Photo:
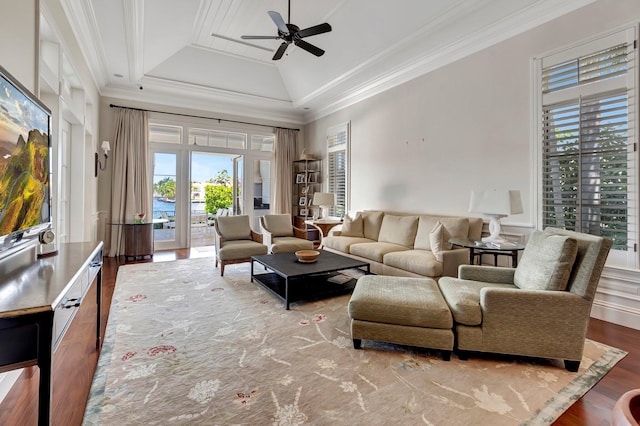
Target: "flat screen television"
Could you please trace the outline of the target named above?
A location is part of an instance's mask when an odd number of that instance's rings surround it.
[[[0,251],[6,250],[21,241],[35,237],[38,233],[51,226],[50,172],[51,168],[50,129],[51,111],[0,65]]]

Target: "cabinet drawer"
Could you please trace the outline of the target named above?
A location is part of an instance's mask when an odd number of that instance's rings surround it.
[[[53,335],[53,349],[55,350],[60,341],[64,335],[79,306],[83,296],[83,290],[87,282],[88,273],[86,268],[69,290],[63,297],[61,302],[54,308]]]

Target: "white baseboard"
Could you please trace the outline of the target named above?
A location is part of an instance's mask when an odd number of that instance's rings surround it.
[[[19,370],[14,370],[4,373],[0,373],[0,402],[2,402],[24,369],[17,369]]]
[[[620,325],[638,330],[640,330],[640,314],[637,310],[599,300],[594,300],[591,312],[591,317]]]

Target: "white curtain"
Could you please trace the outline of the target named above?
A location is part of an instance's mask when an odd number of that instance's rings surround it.
[[[297,139],[297,131],[293,130],[276,128],[275,153],[275,186],[272,212],[275,214],[291,213],[292,201],[292,186],[293,180],[292,163],[296,157]]]
[[[115,108],[115,125],[113,141],[113,167],[111,209],[110,220],[112,224],[120,224],[134,221],[134,214],[145,213],[145,220],[152,220],[153,213],[151,209],[148,160],[149,145],[148,130],[148,113],[144,111],[122,108]],[[124,254],[123,226],[111,225],[111,235],[108,256],[112,257]]]

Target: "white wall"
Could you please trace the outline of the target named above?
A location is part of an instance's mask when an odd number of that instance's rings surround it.
[[[532,137],[534,112],[532,58],[560,48],[640,21],[640,8],[637,0],[600,0],[586,7],[357,104],[306,125],[305,132],[310,151],[325,157],[325,137],[327,127],[351,120],[351,210],[370,209],[390,209],[404,211],[467,215],[471,188],[518,189],[522,191],[524,214],[505,218],[503,222],[511,232],[526,234],[536,227],[535,180],[534,170],[535,142]],[[640,274],[622,274],[607,270],[601,284],[593,314],[598,317],[640,329]]]

